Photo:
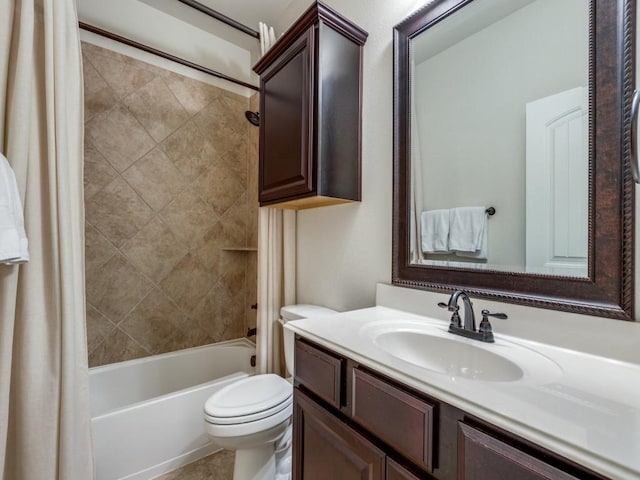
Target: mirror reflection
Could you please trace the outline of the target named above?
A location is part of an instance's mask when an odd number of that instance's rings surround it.
[[[589,196],[589,0],[476,0],[411,39],[412,72],[411,153],[411,263],[580,277],[587,277]]]

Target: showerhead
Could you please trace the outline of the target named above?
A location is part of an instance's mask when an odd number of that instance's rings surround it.
[[[259,112],[245,111],[245,115],[247,119],[251,124],[255,126],[259,126],[260,122],[260,116]]]

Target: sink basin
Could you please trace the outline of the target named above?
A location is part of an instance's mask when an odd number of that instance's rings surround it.
[[[561,376],[562,371],[558,364],[549,358],[529,347],[516,342],[497,337],[495,343],[487,343],[465,338],[449,333],[446,326],[436,322],[406,320],[373,322],[360,329],[360,334],[369,339],[375,348],[402,362],[394,365],[396,369],[407,370],[403,365],[409,365],[443,375],[454,380],[462,380],[494,382],[546,383]]]
[[[501,382],[517,381],[523,377],[523,370],[514,362],[500,355],[483,348],[455,339],[450,339],[421,332],[409,331],[393,331],[378,334],[375,338],[374,344],[391,355],[409,363],[454,377],[486,381]]]

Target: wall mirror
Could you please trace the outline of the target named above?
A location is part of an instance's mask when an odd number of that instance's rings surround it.
[[[631,118],[630,105],[634,86],[635,0],[434,0],[394,28],[394,181],[393,284],[446,292],[460,287],[477,296],[515,303],[629,320],[633,318],[633,253],[634,189],[630,165]]]

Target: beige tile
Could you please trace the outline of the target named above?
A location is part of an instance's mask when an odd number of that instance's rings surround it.
[[[260,94],[257,92],[250,97],[249,98],[249,109],[253,111],[255,111],[259,110],[260,104]]]
[[[257,309],[250,309],[251,305],[257,304],[257,252],[247,253],[246,265],[245,288],[246,301],[245,304],[245,330],[247,328],[256,326],[257,322]]]
[[[121,175],[157,213],[186,187],[187,180],[162,150],[156,148],[134,164]]]
[[[180,322],[180,318],[184,316],[159,289],[155,288],[122,322],[119,326],[146,349],[155,354],[170,351],[170,345],[183,342],[184,333],[174,326],[174,322]]]
[[[223,215],[245,192],[245,185],[240,181],[235,178],[233,174],[225,166],[213,166],[200,176],[194,183],[194,187],[202,199],[206,201],[215,212],[219,216]]]
[[[122,172],[154,147],[155,142],[133,115],[123,105],[119,104],[112,109],[96,116],[86,124],[86,134],[91,140],[94,146],[118,171]]]
[[[212,166],[217,162],[221,161],[211,141],[202,133],[193,120],[190,120],[168,137],[160,146],[160,147],[173,162],[178,170],[191,181],[195,179],[206,170]]]
[[[167,86],[162,78],[156,77],[155,79],[125,98],[123,102],[129,110],[157,142],[161,141],[188,120],[189,115]]]
[[[217,276],[217,272],[212,272],[202,265],[195,256],[188,254],[178,263],[160,284],[161,288],[170,299],[180,308],[187,313],[193,312],[205,296],[214,286]]]
[[[222,236],[225,243],[223,246],[228,247],[247,246],[247,237],[246,233],[248,220],[248,205],[246,201],[246,194],[242,194],[227,210],[220,218],[220,222],[222,226]]]
[[[227,145],[231,145],[225,152],[220,155],[221,161],[236,180],[246,186],[248,174],[248,157],[245,142],[247,140],[234,133],[226,140]]]
[[[136,61],[132,59],[128,60],[117,54],[113,55],[104,55],[105,49],[95,55],[93,51],[89,51],[85,48],[88,57],[95,68],[100,75],[116,94],[117,98],[121,99],[134,92],[145,85],[157,77],[154,73],[145,68]]]
[[[253,203],[248,206],[247,213],[247,220],[246,235],[247,241],[246,243],[248,246],[257,247],[258,243],[258,232],[259,214],[259,210],[257,204]]]
[[[234,104],[223,97],[214,101],[194,117],[194,121],[200,129],[212,142],[217,152],[228,168],[240,182],[246,182],[247,176],[247,151],[246,146],[250,128],[256,129],[249,124],[244,115],[246,108],[237,110],[228,106]]]
[[[117,327],[110,334],[106,336],[104,340],[89,356],[89,366],[92,367],[130,360],[151,355],[151,354]]]
[[[226,101],[224,96],[216,99],[199,112],[194,118],[202,130],[208,133],[215,139],[219,139],[223,138],[230,132],[238,132],[245,131],[248,122],[245,116],[245,110],[239,110]]]
[[[250,97],[246,97],[242,95],[232,92],[228,90],[222,90],[222,100],[225,104],[229,110],[233,111],[237,115],[238,123],[245,123],[239,120],[244,118],[244,112],[250,108],[251,104]]]
[[[86,219],[109,240],[117,246],[121,246],[125,241],[133,237],[153,216],[153,211],[143,200],[122,178],[118,177],[89,200],[86,205]]]
[[[106,185],[112,181],[118,174],[115,170],[104,157],[104,156],[97,151],[89,139],[86,138],[84,148],[84,195],[85,201],[89,199],[98,192]]]
[[[199,326],[216,342],[241,336],[244,323],[244,310],[243,305],[240,301],[230,298],[223,287],[220,283],[215,287],[209,293],[196,309],[192,316],[197,321]]]
[[[188,252],[188,246],[179,240],[165,224],[159,218],[154,218],[134,237],[121,248],[122,252],[136,269],[154,282],[158,283],[164,279]]]
[[[99,269],[95,269],[87,272],[86,291],[88,302],[109,319],[117,324],[128,314],[131,309],[150,292],[153,286],[145,277],[138,273],[132,265],[121,254],[115,255]]]
[[[87,305],[86,310],[87,343],[87,345],[89,354],[95,350],[109,335],[116,327],[116,325],[90,305]]]
[[[135,68],[140,68],[148,71],[154,74],[154,76],[167,76],[171,74],[171,71],[137,59],[127,55],[121,54],[115,51],[85,42],[82,42],[82,50],[84,55],[93,62],[100,61],[103,57],[120,62]]]
[[[188,319],[189,323],[182,330],[185,336],[183,344],[174,344],[176,345],[171,347],[176,350],[179,349],[190,348],[215,343],[214,339],[198,325],[197,320],[190,317]]]
[[[96,115],[108,110],[112,108],[117,102],[116,94],[113,91],[102,78],[97,71],[89,61],[83,61],[84,104],[84,119],[85,123]]]
[[[192,252],[205,267],[212,273],[218,274],[221,251],[221,247],[232,245],[232,243],[226,241],[224,229],[220,222],[217,222],[208,229],[205,233],[192,247]]]
[[[87,223],[85,225],[85,269],[89,271],[101,268],[103,265],[117,253],[117,249],[98,231],[94,227]]]
[[[219,221],[210,228],[199,241],[194,244],[191,251],[197,256],[201,263],[207,267],[211,272],[219,272],[220,257],[222,248],[243,247],[247,245],[246,226],[245,224],[246,220],[247,204],[243,202],[244,196],[242,196],[236,205],[232,206]]]
[[[223,94],[220,88],[177,74],[173,73],[165,78],[167,85],[189,114],[194,115],[200,111],[214,100],[218,98]]]
[[[218,219],[215,211],[202,200],[192,189],[188,188],[161,211],[160,216],[178,238],[183,242],[191,246],[196,245]]]
[[[156,478],[156,480],[233,480],[234,456],[234,452],[225,450],[211,455],[174,471]]]
[[[243,252],[223,251],[220,260],[219,281],[231,299],[240,297],[244,303],[247,253]]]

